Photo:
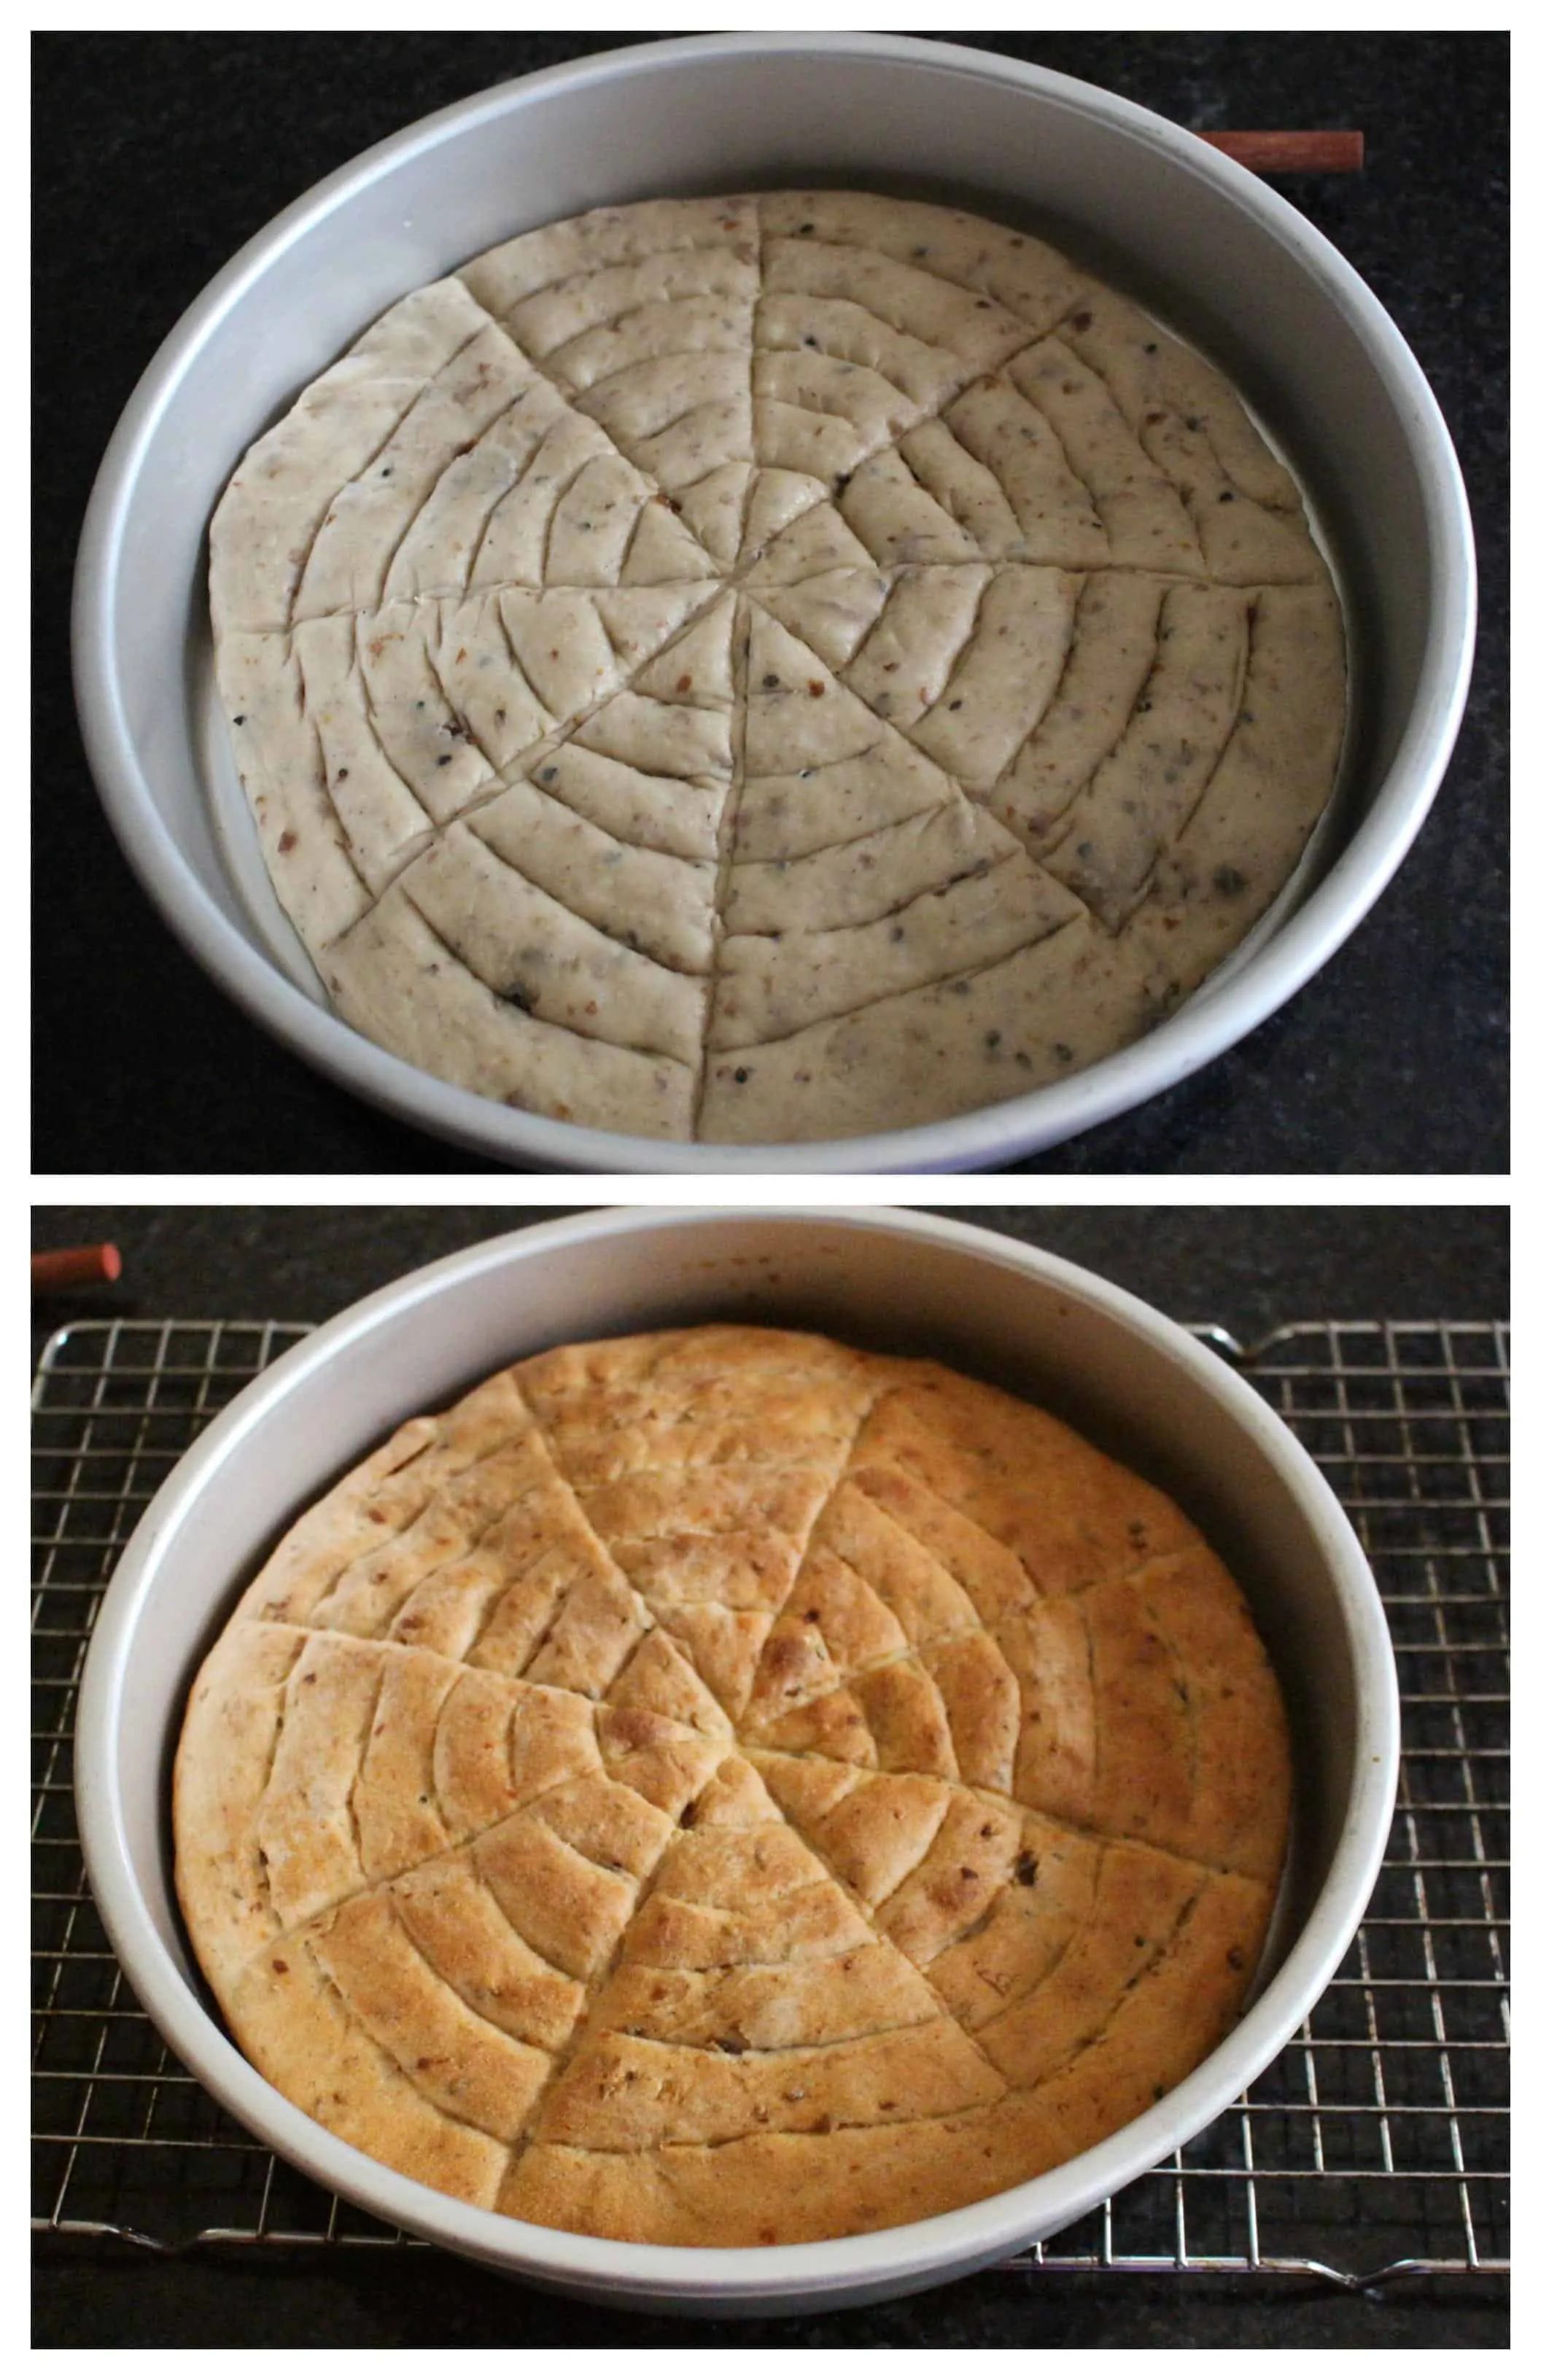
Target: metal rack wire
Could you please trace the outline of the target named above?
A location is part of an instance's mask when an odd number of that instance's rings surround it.
[[[1397,1650],[1404,1736],[1398,1808],[1386,1863],[1353,1951],[1295,2040],[1226,2114],[1165,2164],[1064,2233],[1011,2261],[1024,2270],[1308,2275],[1358,2288],[1409,2275],[1493,2275],[1508,2271],[1507,1330],[1490,1322],[1321,1322],[1291,1324],[1245,1351],[1213,1325],[1202,1334],[1230,1355],[1303,1440],[1338,1492],[1376,1569]],[[306,1325],[116,1321],[68,1326],[48,1343],[34,1387],[33,2229],[115,2237],[164,2251],[219,2241],[273,2248],[362,2243],[404,2250],[419,2243],[333,2198],[247,2136],[175,2060],[127,1989],[84,1884],[71,1786],[72,1723],[85,1649],[115,1560],[155,1489],[204,1425]]]

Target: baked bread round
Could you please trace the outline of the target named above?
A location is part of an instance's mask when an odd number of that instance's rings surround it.
[[[219,683],[273,882],[341,1016],[407,1061],[475,1092],[552,1116],[661,1139],[781,1144],[914,1125],[1041,1087],[1123,1047],[1170,1014],[1249,931],[1289,878],[1331,788],[1345,718],[1342,621],[1297,487],[1227,382],[1185,344],[1039,240],[965,213],[865,193],[817,191],[626,205],[522,234],[394,306],[245,455],[212,520],[211,586]]]
[[[1233,2023],[1256,1965],[1280,1874],[1291,1789],[1287,1723],[1268,1663],[1238,1587],[1175,1504],[1046,1414],[931,1363],[879,1358],[811,1335],[722,1325],[568,1347],[514,1365],[436,1419],[410,1420],[297,1522],[245,1594],[194,1685],[175,1767],[176,1883],[195,1952],[245,2055],[305,2113],[380,2161],[448,2193],[538,2223],[612,2238],[722,2247],[840,2237],[903,2223],[988,2196],[1062,2163],[1135,2118],[1187,2075]]]

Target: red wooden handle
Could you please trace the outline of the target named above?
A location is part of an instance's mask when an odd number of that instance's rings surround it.
[[[109,1244],[97,1246],[79,1247],[31,1255],[31,1287],[34,1292],[57,1291],[115,1281],[122,1272],[122,1258],[116,1246]]]
[[[1364,135],[1357,130],[1328,130],[1320,131],[1247,131],[1199,132],[1198,138],[1259,175],[1292,173],[1354,173],[1364,169]]]

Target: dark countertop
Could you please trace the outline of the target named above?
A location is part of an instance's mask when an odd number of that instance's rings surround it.
[[[67,606],[74,547],[89,487],[119,411],[160,341],[217,269],[285,203],[371,142],[436,107],[507,76],[612,45],[624,36],[578,34],[86,35],[37,38],[36,279],[41,425],[34,471],[37,759],[34,1162],[39,1171],[456,1172],[476,1162],[366,1108],[278,1048],[211,986],[159,921],[119,856],[92,791],[75,724],[67,661]],[[1357,125],[1367,136],[1365,176],[1280,185],[1362,273],[1411,341],[1449,418],[1475,511],[1485,606],[1472,698],[1446,785],[1407,863],[1353,940],[1284,1010],[1190,1083],[1014,1172],[1504,1172],[1507,1157],[1506,707],[1507,40],[1497,34],[954,35],[1086,78],[1196,128]]]
[[[1245,1343],[1282,1322],[1305,1318],[1499,1318],[1509,1313],[1508,1207],[1034,1207],[948,1206],[922,1208],[1031,1242],[1091,1269],[1183,1320],[1222,1323]],[[34,1302],[35,1347],[58,1322],[89,1315],[322,1321],[411,1269],[483,1239],[578,1210],[578,1207],[34,1207],[34,1247],[117,1242],[125,1258],[124,1277],[112,1290]]]
[[[34,2261],[35,2344],[109,2347],[210,2345],[762,2347],[1495,2347],[1507,2343],[1507,2298],[1499,2283],[1401,2284],[1374,2298],[1287,2281],[986,2275],[888,2305],[786,2323],[696,2325],[588,2309],[538,2294],[429,2251],[405,2260],[364,2249],[296,2256],[196,2251],[174,2260],[109,2246],[43,2240]],[[1488,1319],[1508,1313],[1508,1214],[1506,1208],[940,1208],[1080,1260],[1186,1319],[1222,1320],[1248,1340],[1282,1322],[1314,1318]],[[73,1316],[321,1318],[406,1269],[490,1234],[570,1208],[43,1208],[33,1213],[34,1246],[117,1240],[127,1261],[121,1284],[79,1301],[48,1301],[34,1311],[38,1338]]]

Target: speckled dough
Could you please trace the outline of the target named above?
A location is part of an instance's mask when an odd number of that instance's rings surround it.
[[[1193,351],[1039,241],[970,215],[863,192],[782,193],[611,208],[515,237],[394,306],[246,455],[213,517],[211,581],[219,681],[269,872],[342,1017],[414,1065],[507,1105],[649,1138],[778,1145],[914,1125],[1013,1097],[1105,1058],[1170,1015],[1247,933],[1286,882],[1331,789],[1345,721],[1342,620],[1295,487],[1227,383]]]
[[[1261,1949],[1281,1865],[1291,1792],[1287,1724],[1271,1670],[1238,1587],[1176,1505],[1047,1415],[932,1364],[878,1358],[805,1334],[722,1325],[568,1347],[514,1365],[437,1419],[409,1422],[297,1523],[246,1592],[194,1684],[175,1766],[176,1883],[194,1949],[239,2045],[257,2068],[316,2121],[390,2167],[472,2204],[557,2228],[682,2245],[756,2245],[867,2232],[974,2202],[1066,2161],[1141,2113],[1191,2071],[1235,2021]]]

